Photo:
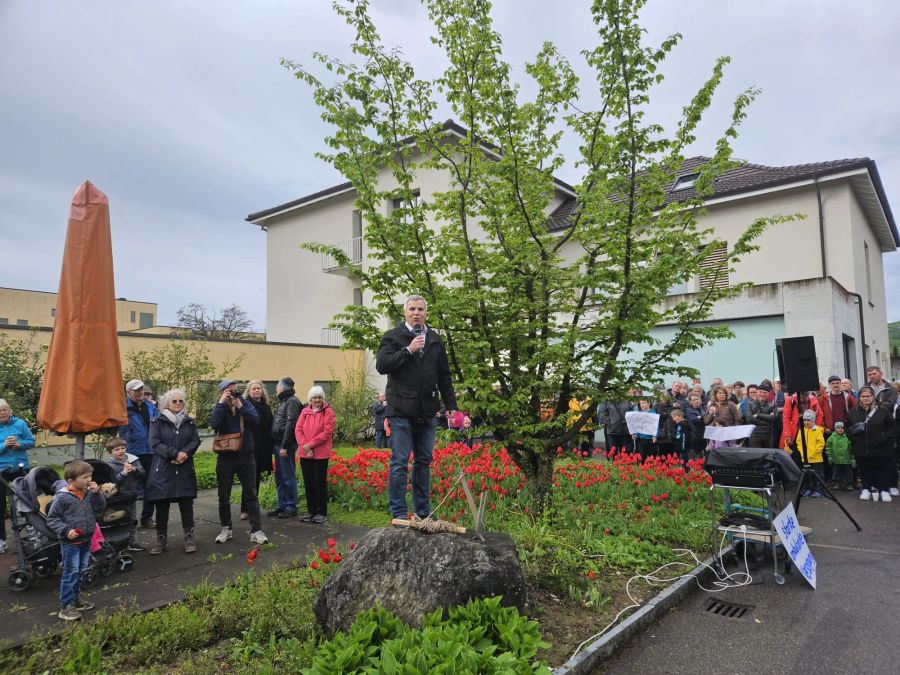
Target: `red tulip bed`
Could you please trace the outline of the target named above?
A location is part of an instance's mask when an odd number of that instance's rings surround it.
[[[675,456],[651,457],[642,462],[639,456],[621,453],[611,457],[597,456],[589,458],[559,450],[548,509],[542,514],[535,514],[525,494],[525,477],[503,447],[452,444],[435,449],[432,467],[432,505],[438,509],[435,517],[471,527],[472,519],[460,481],[460,470],[478,502],[480,492],[486,492],[485,528],[508,533],[517,543],[522,561],[531,582],[599,607],[606,601],[601,580],[609,577],[608,570],[618,574],[649,571],[676,558],[672,548],[689,547],[702,556],[709,545],[710,529],[707,490],[710,481],[699,460],[683,466]],[[333,458],[328,471],[330,499],[346,509],[387,512],[389,450],[361,449],[354,456]]]

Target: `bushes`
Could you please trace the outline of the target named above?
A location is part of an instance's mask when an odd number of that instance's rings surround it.
[[[386,673],[416,672],[425,673],[451,673],[461,672],[484,673],[550,673],[545,663],[533,662],[538,649],[549,647],[541,638],[537,623],[524,617],[514,608],[500,607],[501,597],[470,601],[466,606],[451,607],[445,620],[441,608],[426,616],[421,629],[410,628],[380,606],[360,614],[347,633],[339,633],[321,645],[313,658],[312,667],[303,672],[310,675],[329,675],[360,671]]]

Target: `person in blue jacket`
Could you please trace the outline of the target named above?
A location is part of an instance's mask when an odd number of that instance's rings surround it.
[[[126,382],[126,410],[128,418],[128,424],[120,427],[118,435],[126,441],[129,453],[135,455],[144,471],[144,477],[142,481],[142,490],[146,491],[147,481],[150,475],[153,458],[153,452],[149,444],[149,436],[150,422],[160,415],[154,403],[144,398],[144,382],[135,378]],[[152,519],[154,511],[153,502],[144,498],[140,518],[141,528],[152,528],[155,524]]]
[[[4,399],[0,399],[0,473],[5,481],[9,483],[16,478],[25,475],[29,468],[29,462],[27,450],[35,446],[35,439],[27,424],[21,419],[12,415],[8,402]],[[5,553],[7,549],[5,524],[8,500],[6,486],[0,482],[0,553]]]

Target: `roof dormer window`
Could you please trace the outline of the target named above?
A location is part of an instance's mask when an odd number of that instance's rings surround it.
[[[699,177],[700,173],[693,173],[678,177],[678,178],[672,188],[673,192],[694,187],[696,182]]]

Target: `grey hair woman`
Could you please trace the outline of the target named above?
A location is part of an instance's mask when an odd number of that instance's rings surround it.
[[[180,510],[185,553],[194,553],[197,549],[194,536],[193,502],[197,495],[197,483],[193,457],[200,444],[199,436],[195,420],[186,413],[187,402],[184,390],[176,388],[166,391],[159,399],[160,415],[150,422],[149,442],[153,457],[145,498],[155,504],[157,517],[156,523],[157,539],[150,552],[153,556],[167,551],[167,528],[170,504],[177,501]]]
[[[307,405],[301,412],[295,427],[308,510],[300,519],[305,522],[324,523],[327,515],[327,467],[332,454],[335,413],[331,407],[325,400],[324,390],[319,386],[314,386],[308,391]]]

